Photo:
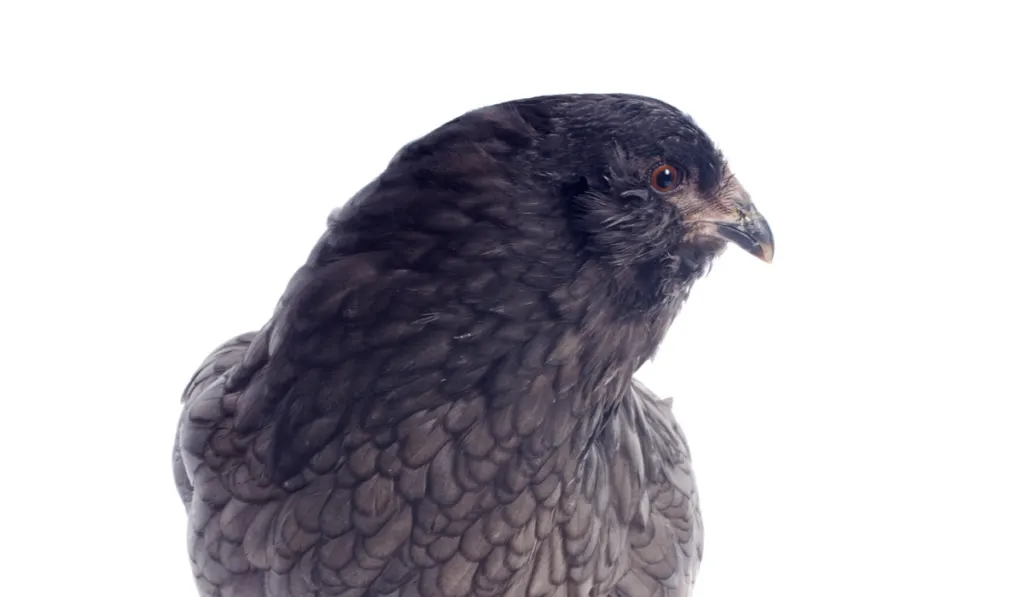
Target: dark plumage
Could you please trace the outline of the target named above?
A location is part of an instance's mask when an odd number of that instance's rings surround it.
[[[175,479],[188,513],[188,547],[202,595],[382,595],[460,597],[471,595],[648,597],[689,594],[702,554],[702,527],[687,445],[667,406],[632,378],[639,367],[653,355],[693,284],[729,240],[770,261],[772,235],[710,140],[685,114],[657,100],[629,95],[565,95],[521,100],[471,111],[402,149],[381,175],[331,216],[327,230],[290,282],[271,320],[261,331],[236,337],[210,354],[188,386],[174,450]]]

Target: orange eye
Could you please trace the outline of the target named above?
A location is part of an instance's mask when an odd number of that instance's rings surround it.
[[[681,180],[679,172],[675,167],[668,164],[660,164],[651,172],[650,181],[651,187],[657,191],[662,192],[667,192],[673,190],[680,184]]]

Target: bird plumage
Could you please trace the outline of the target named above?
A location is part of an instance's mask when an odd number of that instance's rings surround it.
[[[693,284],[725,245],[714,233],[696,236],[680,213],[700,213],[694,230],[747,201],[715,147],[689,118],[657,100],[623,95],[575,95],[521,100],[470,112],[403,148],[382,174],[330,217],[328,229],[286,287],[275,313],[263,329],[228,341],[209,356],[186,388],[174,454],[175,479],[189,515],[188,546],[201,594],[211,596],[384,595],[454,597],[480,595],[540,597],[687,595],[703,552],[700,512],[685,439],[667,407],[632,376],[653,355]],[[652,161],[685,171],[685,183],[663,196],[646,188]],[[770,233],[751,232],[770,251]]]

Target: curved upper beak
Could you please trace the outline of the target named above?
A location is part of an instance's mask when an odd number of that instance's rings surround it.
[[[767,221],[756,209],[752,204],[737,210],[737,220],[711,222],[714,227],[714,234],[722,239],[735,244],[746,251],[768,263],[772,262],[774,251],[774,241],[772,233]]]

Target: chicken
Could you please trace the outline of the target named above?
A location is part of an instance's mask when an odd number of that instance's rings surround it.
[[[771,230],[706,134],[676,108],[652,98],[621,94],[547,96],[514,101],[470,111],[401,149],[382,174],[333,214],[305,264],[297,269],[265,327],[229,340],[208,356],[187,386],[174,447],[174,477],[188,516],[188,549],[199,590],[203,596],[602,597],[689,596],[702,558],[703,528],[687,443],[667,404],[633,378],[638,368],[652,357],[696,281],[730,242],[770,263],[775,249]]]

